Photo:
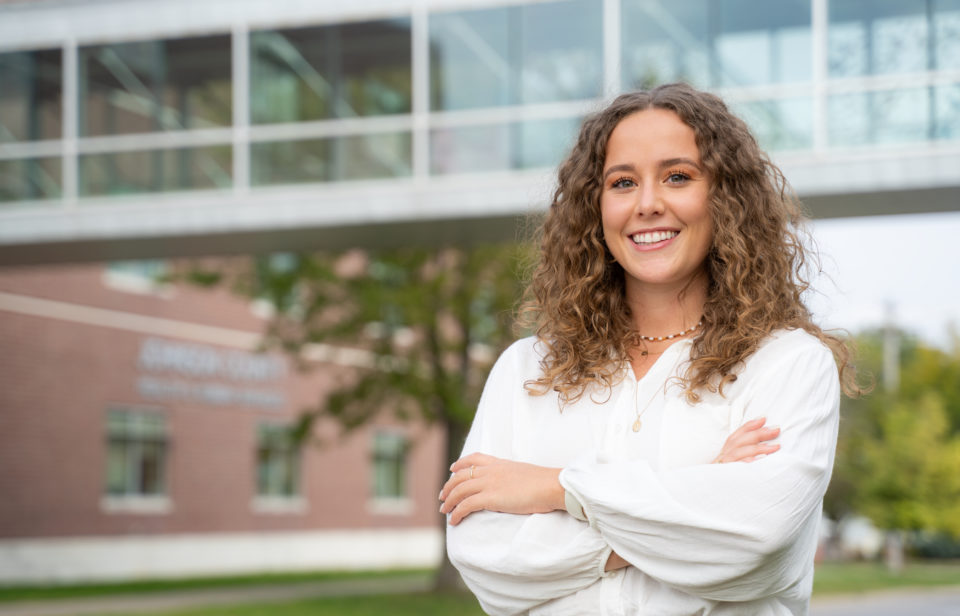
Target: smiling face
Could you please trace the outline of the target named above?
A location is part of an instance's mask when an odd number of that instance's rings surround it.
[[[626,287],[628,296],[656,288],[681,290],[704,270],[706,256],[713,240],[713,226],[708,203],[711,181],[702,165],[693,130],[671,110],[649,108],[627,116],[613,129],[607,144],[601,198],[601,212],[604,237],[609,250],[626,273]]]

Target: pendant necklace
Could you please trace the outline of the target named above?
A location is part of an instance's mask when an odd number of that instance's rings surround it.
[[[641,418],[653,402],[657,395],[661,393],[661,389],[657,388],[652,396],[643,407],[637,412],[635,420],[632,425],[632,432],[639,432],[643,424]],[[640,384],[638,379],[635,383],[635,403],[634,408],[637,409],[637,397],[639,393]],[[680,360],[678,357],[670,371],[672,374]],[[661,354],[665,351],[661,351],[656,354]],[[666,385],[663,388],[665,394]]]
[[[641,410],[637,413],[636,418],[632,426],[633,433],[639,432],[642,426],[641,416],[642,416],[660,392],[658,388],[654,393],[653,397],[651,397]],[[639,389],[639,383],[635,393],[635,402]]]

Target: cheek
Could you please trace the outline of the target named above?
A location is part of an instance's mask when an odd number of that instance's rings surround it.
[[[601,215],[601,220],[604,231],[610,230],[612,233],[622,228],[630,216],[631,210],[629,204],[611,197],[601,198],[601,205],[600,209]]]

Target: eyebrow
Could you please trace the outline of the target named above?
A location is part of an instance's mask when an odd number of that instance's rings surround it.
[[[657,164],[660,169],[680,164],[687,164],[702,172],[703,170],[700,164],[691,159],[683,157],[662,160]],[[631,164],[622,164],[614,165],[605,170],[603,177],[604,181],[609,175],[620,171],[635,172],[636,168]]]

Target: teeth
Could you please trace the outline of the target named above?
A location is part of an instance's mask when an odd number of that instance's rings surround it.
[[[658,231],[652,232],[638,233],[631,236],[632,241],[636,244],[651,244],[656,243],[670,239],[678,235],[678,231]]]

